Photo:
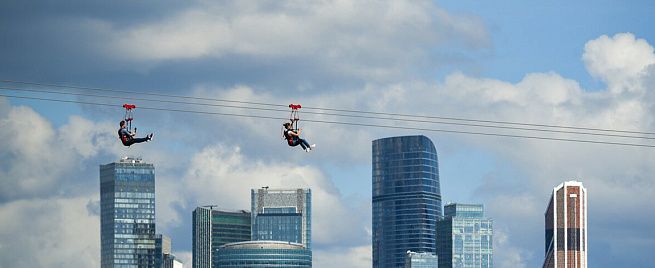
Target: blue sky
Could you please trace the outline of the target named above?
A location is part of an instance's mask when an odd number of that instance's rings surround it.
[[[655,64],[652,1],[554,1],[533,3],[524,1],[328,1],[310,3],[291,1],[124,1],[101,3],[71,0],[45,4],[22,1],[0,2],[0,79],[279,104],[300,103],[304,106],[636,131],[655,133]],[[653,148],[590,144],[302,122],[305,138],[319,146],[309,154],[287,146],[279,139],[281,121],[136,109],[135,113],[140,135],[155,132],[155,141],[124,149],[115,136],[123,111],[117,108],[0,97],[0,260],[12,267],[95,267],[99,265],[98,167],[127,155],[138,156],[156,165],[157,193],[157,231],[173,238],[173,251],[191,267],[191,212],[196,206],[215,204],[227,209],[249,209],[250,189],[262,187],[311,187],[313,192],[313,246],[315,267],[371,267],[371,140],[396,135],[426,135],[437,145],[443,202],[484,203],[486,214],[494,219],[494,267],[539,267],[543,260],[543,216],[552,188],[567,180],[581,180],[589,192],[589,267],[646,267],[655,261],[648,252],[655,250],[655,234],[651,226],[655,213],[648,205],[655,194]],[[493,131],[462,126],[428,125],[397,121],[393,125],[463,131]],[[377,123],[387,122],[308,114],[301,111],[303,119]],[[71,96],[63,98],[76,101],[99,101],[120,105],[131,100],[105,100]],[[247,110],[248,114],[286,118],[287,113]],[[20,93],[0,89],[0,94],[47,97],[46,93]],[[541,133],[544,137],[569,139],[581,136],[559,133]],[[50,87],[20,85],[3,82],[0,86],[58,90]],[[645,140],[613,138],[608,141],[650,144]],[[499,134],[530,135],[534,133],[494,129]],[[226,108],[203,108],[213,112],[236,112]],[[137,101],[137,108],[161,104]],[[168,109],[198,107],[167,105]]]

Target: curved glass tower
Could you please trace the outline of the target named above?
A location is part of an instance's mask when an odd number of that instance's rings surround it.
[[[372,189],[373,267],[404,267],[406,251],[436,253],[436,224],[442,214],[440,188],[438,172],[438,164],[436,148],[429,138],[421,135],[384,138],[372,141]]]
[[[230,243],[219,247],[217,261],[217,267],[232,268],[251,267],[253,268],[258,267],[266,268],[273,267],[283,267],[308,268],[312,267],[312,257],[311,250],[301,244],[284,241],[249,241],[245,242]]]

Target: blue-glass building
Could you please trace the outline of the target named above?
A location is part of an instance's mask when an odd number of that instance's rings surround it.
[[[437,253],[439,257],[439,267],[454,268],[491,268],[493,261],[492,254],[493,232],[492,219],[483,217],[484,212],[483,205],[479,204],[465,204],[449,203],[444,206],[444,219],[439,221],[437,225],[438,238],[437,241]]]
[[[436,253],[436,223],[440,218],[442,212],[437,153],[434,145],[429,138],[422,136],[404,136],[379,139],[372,142],[372,194],[373,268],[405,267],[406,251]]]
[[[298,243],[279,241],[251,241],[247,242],[242,242],[232,243],[224,245],[219,248],[217,261],[218,267],[225,268],[242,268],[246,267],[250,268],[263,267],[307,268],[312,267],[312,257],[311,250]]]
[[[311,189],[273,189],[263,188],[251,191],[252,205],[252,240],[277,241],[283,241],[297,243],[301,244],[311,250]]]
[[[101,240],[101,268],[155,267],[156,258],[155,231],[155,169],[153,164],[145,163],[140,159],[124,158],[120,161],[100,166]]]
[[[251,212],[243,210],[231,212],[214,209],[212,205],[207,207],[198,207],[192,212],[193,238],[193,268],[207,268],[218,267],[215,265],[216,259],[216,253],[219,247],[225,244],[251,240]]]
[[[438,256],[433,253],[417,252],[407,251],[406,262],[405,268],[438,268]]]

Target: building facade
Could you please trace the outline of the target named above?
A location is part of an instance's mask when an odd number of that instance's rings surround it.
[[[491,268],[493,263],[493,223],[491,218],[484,218],[484,212],[483,205],[479,204],[465,204],[449,203],[444,206],[444,219],[439,221],[437,225],[438,240],[437,241],[437,254],[439,257],[439,266],[446,268]]]
[[[432,253],[420,253],[409,251],[407,251],[405,268],[438,268],[438,258],[436,254]]]
[[[542,268],[587,268],[587,193],[586,189],[581,182],[573,181],[569,181],[561,184],[553,189],[549,203],[545,213],[545,258]]]
[[[206,207],[197,207],[193,212],[193,217],[192,221],[193,229],[192,233],[193,246],[192,250],[193,258],[193,268],[210,268],[215,267],[216,252],[220,246],[229,243],[245,241],[250,241],[251,237],[251,213],[244,210],[231,212],[229,211],[216,210],[211,206]]]
[[[436,224],[441,216],[441,198],[437,154],[436,149],[431,140],[424,136],[404,136],[379,139],[372,142],[372,194],[373,268],[405,267],[406,251],[436,253]]]
[[[252,241],[282,241],[298,243],[311,250],[311,189],[269,189],[265,188],[251,190],[252,208]]]
[[[167,254],[172,254],[172,243],[170,238],[162,234],[156,234],[155,237],[155,267],[159,268],[163,266],[164,262],[164,256]]]
[[[301,244],[282,241],[250,241],[246,242],[231,243],[224,245],[219,248],[217,261],[218,267],[225,268],[237,268],[250,267],[248,268],[264,267],[307,268],[312,267],[312,257],[311,250],[305,247]]]
[[[171,254],[164,254],[163,259],[163,263],[162,268],[183,268],[183,263],[173,255]]]
[[[117,162],[104,165],[100,165],[101,241],[101,268],[115,268],[140,267],[148,268],[156,266],[155,223],[155,169],[153,164],[146,163],[139,159],[126,157]]]

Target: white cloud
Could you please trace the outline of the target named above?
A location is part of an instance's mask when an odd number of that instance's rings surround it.
[[[585,53],[582,57],[590,74],[598,78],[607,83],[610,90],[615,93],[619,93],[624,91],[641,92],[646,90],[636,82],[644,73],[646,67],[655,63],[655,56],[653,46],[643,39],[636,39],[634,35],[630,33],[620,33],[610,37],[604,35],[585,44]]]
[[[345,250],[313,250],[313,267],[321,268],[342,267],[350,267],[357,268],[372,267],[372,246],[368,245],[369,246],[364,246],[349,248]]]
[[[55,129],[53,124],[30,108],[25,106],[10,106],[8,102],[3,101],[0,105],[8,112],[0,115],[0,144],[2,148],[0,155],[2,161],[0,165],[0,175],[3,185],[0,189],[0,200],[9,200],[17,198],[42,197],[52,195],[64,190],[65,186],[86,178],[75,177],[83,175],[79,171],[84,170],[77,165],[101,152],[118,152],[120,145],[113,133],[105,131],[110,127],[105,123],[95,123],[77,116],[71,116],[69,122],[59,129]]]
[[[87,204],[93,200],[97,201],[100,198],[96,195],[72,198],[60,198],[22,200],[0,204],[0,256],[3,266],[12,267],[98,267],[100,263],[100,245],[99,216],[89,213],[86,208]]]
[[[265,162],[243,155],[238,147],[229,147],[222,145],[215,145],[207,148],[191,157],[190,166],[183,180],[185,187],[183,191],[186,197],[187,209],[192,210],[199,206],[210,204],[215,204],[224,209],[235,210],[243,209],[250,210],[250,203],[251,189],[256,189],[265,186],[278,189],[301,188],[310,188],[312,192],[312,244],[316,246],[325,245],[338,245],[345,246],[366,243],[367,234],[364,228],[360,223],[370,216],[370,212],[354,210],[342,202],[340,194],[329,179],[317,167],[307,166],[300,166],[295,163],[279,162]]]
[[[259,59],[300,58],[310,61],[332,72],[349,76],[383,79],[401,74],[401,68],[426,56],[426,47],[444,44],[460,43],[472,50],[492,46],[484,23],[477,17],[470,15],[452,15],[428,1],[334,1],[315,2],[277,2],[273,5],[267,1],[214,2],[210,1],[200,2],[195,6],[184,9],[161,20],[151,21],[125,28],[114,27],[113,29],[99,28],[103,34],[113,40],[104,44],[103,48],[117,57],[130,60],[155,61],[176,59],[221,58],[231,55],[254,57]]]

